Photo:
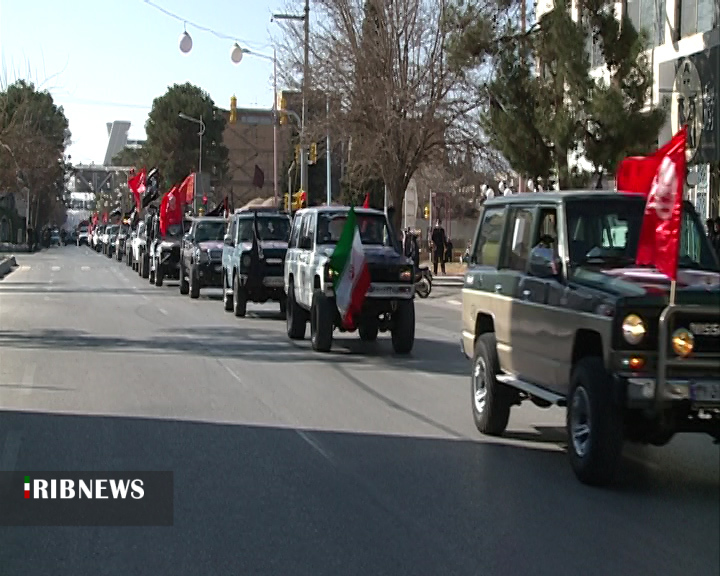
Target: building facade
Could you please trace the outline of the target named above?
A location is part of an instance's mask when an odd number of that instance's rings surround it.
[[[688,135],[686,195],[693,203],[703,219],[720,216],[720,2],[716,0],[622,0],[615,3],[615,14],[626,14],[637,29],[647,32],[650,44],[647,55],[652,67],[653,81],[652,105],[667,105],[669,111],[668,120],[658,136],[658,146],[665,144],[682,125],[688,125]],[[605,75],[600,50],[588,37],[588,51],[594,70],[593,75],[599,79]],[[554,0],[537,0],[535,7],[537,18],[553,8]],[[581,0],[572,0],[572,15],[577,20]]]

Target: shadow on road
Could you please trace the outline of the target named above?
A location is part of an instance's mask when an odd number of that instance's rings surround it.
[[[26,574],[121,575],[133,574],[374,575],[428,574],[557,575],[714,574],[719,544],[717,480],[685,472],[676,484],[658,480],[640,494],[617,490],[592,490],[577,483],[561,453],[507,445],[408,437],[296,430],[283,428],[123,417],[99,417],[0,411],[0,439],[11,429],[23,436],[16,470],[23,472],[46,470],[172,470],[175,476],[175,525],[171,528],[0,528],[0,563],[6,576]],[[666,534],[672,534],[673,546],[667,546]]]
[[[18,331],[0,330],[0,348],[69,350],[80,349],[107,353],[150,352],[206,357],[264,360],[282,363],[312,362],[319,361],[341,364],[366,363],[368,359],[382,364],[383,368],[401,370],[411,369],[445,375],[468,375],[467,366],[458,351],[457,346],[445,341],[416,338],[413,353],[409,356],[398,356],[393,353],[389,338],[382,337],[375,343],[365,343],[352,337],[338,338],[333,345],[333,350],[330,354],[313,353],[309,340],[298,342],[288,340],[283,331],[258,328],[258,323],[246,326],[217,326],[184,328],[167,328],[150,337],[137,339],[118,336],[102,336],[71,329],[47,329],[32,331]],[[267,321],[274,317],[268,311]]]

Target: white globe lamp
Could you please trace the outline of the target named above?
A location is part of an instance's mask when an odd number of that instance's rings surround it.
[[[179,43],[179,47],[181,51],[186,54],[190,52],[193,46],[193,42],[191,36],[186,31],[180,36]]]
[[[234,64],[238,64],[242,61],[244,53],[243,49],[239,45],[238,43],[235,43],[231,50],[231,59]]]

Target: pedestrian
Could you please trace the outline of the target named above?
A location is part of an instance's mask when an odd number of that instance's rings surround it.
[[[445,231],[441,224],[440,220],[438,219],[432,232],[431,237],[432,246],[433,264],[434,275],[438,275],[438,265],[439,263],[443,274],[446,274],[445,265],[445,260],[447,244],[447,239]]]

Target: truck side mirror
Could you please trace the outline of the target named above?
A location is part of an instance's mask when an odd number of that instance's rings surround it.
[[[224,237],[224,245],[229,246],[233,246],[232,236],[230,234],[226,234]]]

